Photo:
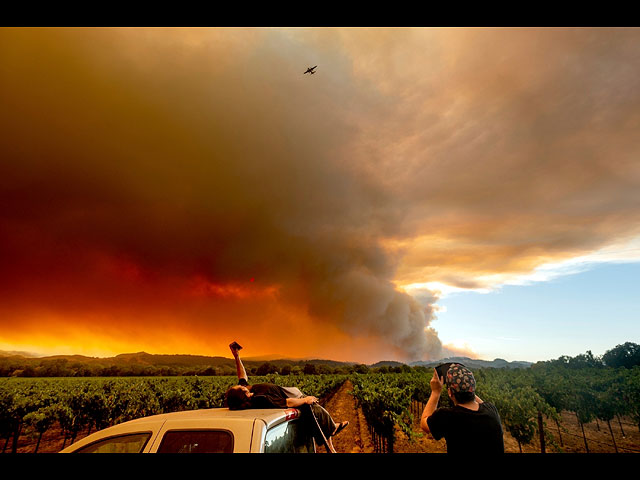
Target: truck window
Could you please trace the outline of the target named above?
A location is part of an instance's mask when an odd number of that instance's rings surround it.
[[[225,430],[186,430],[182,431],[168,431],[164,436],[161,444],[157,453],[233,453],[233,435],[229,432]]]
[[[151,434],[147,432],[145,433],[130,434],[111,437],[100,441],[95,442],[76,451],[76,453],[140,453],[144,448],[151,435]]]
[[[266,433],[264,453],[313,453],[314,449],[313,440],[309,432],[305,430],[302,423],[298,420],[294,420],[277,425],[272,428]]]

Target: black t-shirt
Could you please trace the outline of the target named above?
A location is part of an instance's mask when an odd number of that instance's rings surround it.
[[[288,396],[285,390],[280,386],[270,383],[260,383],[252,385],[250,389],[253,394],[250,398],[251,404],[251,408],[261,409],[276,408],[287,408],[286,399],[287,401]],[[244,379],[240,379],[238,384],[245,386],[249,386],[249,383]]]
[[[495,406],[489,402],[482,402],[476,412],[461,406],[455,406],[451,408],[439,408],[426,420],[432,436],[437,440],[445,437],[448,453],[504,453],[503,431],[499,414]]]

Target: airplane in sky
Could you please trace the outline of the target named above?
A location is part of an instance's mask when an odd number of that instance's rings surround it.
[[[315,73],[314,70],[317,66],[318,65],[311,67],[309,67],[304,73],[304,74],[308,73],[313,74]]]

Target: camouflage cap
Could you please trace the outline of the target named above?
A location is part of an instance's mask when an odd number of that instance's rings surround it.
[[[468,368],[460,364],[452,364],[446,374],[446,385],[456,393],[469,392],[475,392],[475,387],[476,387],[474,375]]]

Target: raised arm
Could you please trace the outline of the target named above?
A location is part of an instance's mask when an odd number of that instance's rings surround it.
[[[231,344],[230,348],[235,360],[236,365],[237,375],[239,379],[243,379],[248,382],[248,378],[244,367],[239,355],[239,350],[232,345]]]
[[[437,408],[439,400],[443,386],[443,382],[439,377],[436,370],[434,368],[434,373],[432,378],[430,382],[431,392],[430,396],[421,416],[421,420],[420,425],[423,431],[429,433],[430,431],[428,426],[427,419],[434,413]]]

